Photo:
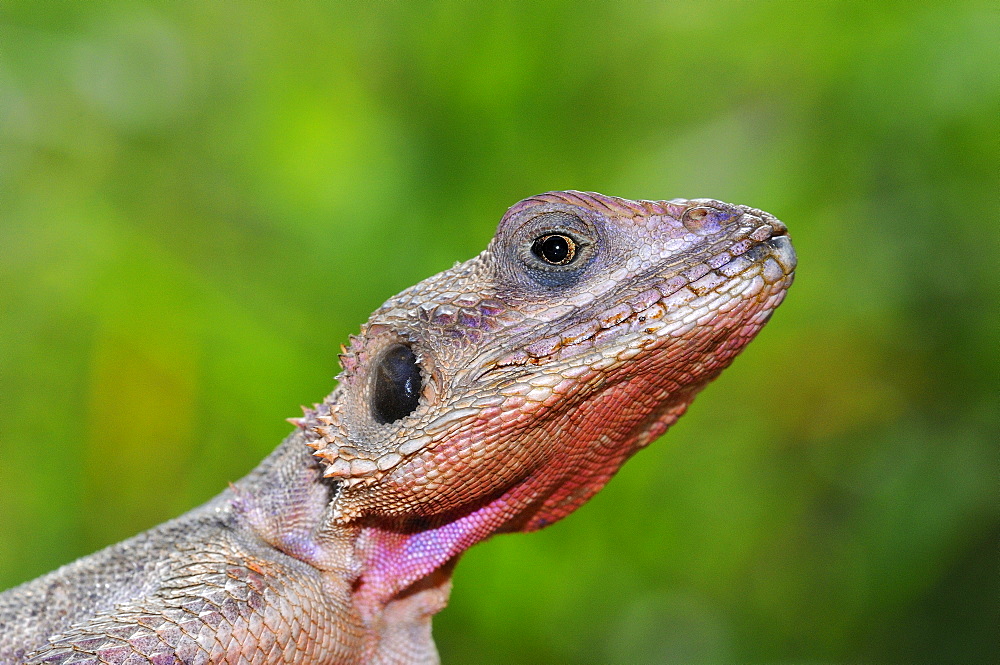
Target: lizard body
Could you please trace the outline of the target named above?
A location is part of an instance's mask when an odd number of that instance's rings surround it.
[[[463,551],[496,533],[535,530],[563,518],[601,489],[628,457],[663,433],[681,415],[699,390],[723,370],[765,323],[793,280],[796,258],[783,224],[765,212],[712,200],[633,201],[583,192],[555,192],[526,199],[509,209],[485,252],[398,294],[376,311],[341,356],[342,373],[334,393],[294,422],[297,429],[256,469],[211,501],[171,521],[0,594],[0,665],[16,663],[331,663],[435,663],[438,657],[431,635],[431,617],[447,603],[451,571]]]

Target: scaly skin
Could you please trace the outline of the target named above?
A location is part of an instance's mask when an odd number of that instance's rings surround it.
[[[344,370],[332,395],[295,422],[297,429],[255,470],[202,508],[0,595],[0,663],[435,663],[430,618],[447,604],[451,571],[462,551],[496,533],[536,530],[569,514],[599,490],[632,454],[662,434],[766,322],[792,282],[796,257],[781,222],[765,212],[710,200],[632,201],[581,192],[555,192],[527,199],[510,208],[486,251],[393,297],[375,312],[341,358]]]

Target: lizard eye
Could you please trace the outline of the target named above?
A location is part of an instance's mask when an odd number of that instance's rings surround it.
[[[587,276],[587,267],[597,254],[599,232],[594,224],[576,215],[560,211],[553,211],[538,214],[523,221],[515,227],[510,240],[513,244],[511,251],[517,261],[510,266],[519,269],[512,277],[518,282],[524,274],[530,279],[529,285],[533,288],[537,285],[548,288],[561,288],[570,286]]]
[[[534,255],[551,265],[566,265],[574,261],[577,253],[577,246],[575,241],[569,236],[562,234],[547,234],[538,238],[532,243],[531,250]]]
[[[421,372],[414,352],[405,344],[395,344],[387,349],[378,361],[373,373],[371,405],[372,414],[375,420],[381,424],[392,423],[412,413],[418,405],[422,386]]]

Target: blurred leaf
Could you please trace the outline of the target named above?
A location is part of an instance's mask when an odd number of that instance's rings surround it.
[[[966,663],[995,660],[998,400],[998,176],[1000,172],[1000,12],[983,2],[651,2],[376,3],[353,1],[308,4],[133,2],[6,2],[0,10],[0,584],[13,585],[200,503],[254,466],[289,429],[283,419],[331,390],[338,346],[387,296],[482,249],[506,206],[539,191],[574,187],[638,198],[709,196],[769,209],[789,224],[800,258],[798,282],[766,331],[663,440],[642,453],[579,514],[536,535],[501,537],[468,553],[458,569],[451,607],[434,621],[445,662]]]

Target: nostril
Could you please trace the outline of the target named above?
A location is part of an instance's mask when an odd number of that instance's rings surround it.
[[[707,208],[703,207],[699,207],[688,210],[685,215],[686,219],[696,223],[702,222],[709,212]]]
[[[733,212],[706,205],[701,205],[690,208],[683,213],[681,220],[684,226],[693,233],[703,236],[711,235],[719,232],[724,224],[732,218]]]

